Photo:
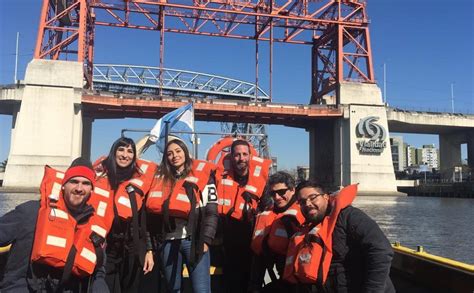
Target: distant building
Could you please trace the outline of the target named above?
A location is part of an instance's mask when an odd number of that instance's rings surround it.
[[[309,174],[310,168],[305,166],[297,166],[297,181],[309,180]]]
[[[403,142],[402,153],[402,160],[403,162],[402,165],[404,171],[409,165],[408,166],[407,153],[407,149],[409,145],[407,143]]]
[[[439,150],[435,147],[434,143],[429,145],[422,145],[424,146],[420,149],[419,155],[420,153],[419,161],[419,165],[423,164],[428,166],[431,169],[439,169]]]
[[[404,148],[403,137],[397,136],[392,136],[394,137],[390,137],[391,150],[392,154],[392,160],[395,172],[396,171],[403,171],[405,167],[404,162],[405,161],[404,156]]]
[[[406,149],[406,157],[407,167],[408,167],[419,165],[417,163],[417,148],[413,146],[408,145]]]
[[[271,157],[272,162],[272,166],[271,167],[273,172],[277,172],[278,170],[278,161],[277,157]]]
[[[423,170],[426,169],[431,172],[434,168],[439,170],[439,151],[434,144],[424,145],[420,149],[409,145],[403,142],[403,138],[394,136],[390,138],[392,157],[395,172],[396,171],[407,171],[411,173],[415,170],[420,172],[420,166],[423,166]]]

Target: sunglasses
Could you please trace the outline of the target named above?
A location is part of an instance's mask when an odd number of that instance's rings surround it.
[[[281,197],[285,195],[285,193],[290,189],[286,188],[285,189],[271,190],[270,193],[271,196],[276,196],[277,193],[280,197]]]

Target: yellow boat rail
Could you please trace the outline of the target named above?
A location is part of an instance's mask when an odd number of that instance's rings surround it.
[[[420,257],[443,265],[467,271],[474,274],[474,265],[472,265],[458,261],[435,255],[428,253],[424,250],[423,246],[417,246],[417,249],[415,250],[402,246],[399,241],[392,244],[394,251],[402,252],[416,257]]]
[[[473,292],[474,284],[474,265],[468,264],[442,257],[425,252],[423,247],[419,246],[414,250],[403,246],[398,243],[393,244],[394,255],[391,266],[391,278],[398,292],[419,292],[415,290],[422,290],[422,292]]]

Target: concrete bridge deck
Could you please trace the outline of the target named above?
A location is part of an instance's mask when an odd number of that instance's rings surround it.
[[[196,113],[194,117],[198,120],[229,122],[239,122],[269,124],[276,124],[304,128],[310,125],[316,119],[341,117],[343,113],[343,107],[338,108],[334,106],[316,105],[306,105],[275,103],[253,102],[240,100],[206,99],[167,97],[161,98],[151,95],[119,95],[107,92],[91,91],[84,91],[82,95],[83,110],[85,115],[94,119],[109,118],[144,118],[157,119],[173,109],[191,101],[195,103]],[[459,130],[474,130],[474,115],[415,111],[410,111],[394,108],[386,108],[389,128],[389,132],[437,134],[444,134]],[[10,115],[17,111],[20,105],[24,84],[4,86],[0,90],[0,114]]]
[[[425,112],[419,111],[406,111],[401,109],[391,108],[387,108],[387,117],[390,132],[413,133],[436,134],[444,134],[459,130],[474,130],[474,115],[446,113]]]

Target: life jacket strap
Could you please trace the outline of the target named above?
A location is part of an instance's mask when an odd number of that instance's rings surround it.
[[[132,213],[132,235],[135,249],[134,249],[136,257],[139,259],[141,265],[143,266],[144,264],[144,254],[140,252],[140,248],[141,248],[139,240],[139,234],[140,228],[139,230],[138,215],[138,211],[136,199],[136,189],[133,185],[129,184],[126,188],[127,193],[128,193],[131,205]]]
[[[62,292],[63,289],[65,284],[69,281],[71,275],[72,269],[77,251],[76,247],[73,245],[70,250],[66,261],[61,279],[56,291],[57,292]]]

